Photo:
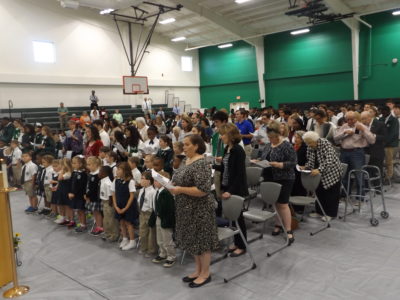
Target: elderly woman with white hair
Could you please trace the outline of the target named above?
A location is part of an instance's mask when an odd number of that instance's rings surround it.
[[[340,195],[341,179],[342,168],[341,167],[341,163],[332,144],[328,140],[319,137],[318,133],[310,131],[303,135],[303,141],[308,145],[307,154],[307,161],[304,168],[311,170],[311,176],[316,176],[317,174],[321,174],[321,181],[316,191],[316,194],[328,218],[322,217],[322,221],[329,221],[337,216]],[[322,215],[322,211],[316,202],[316,213],[320,216]]]
[[[135,119],[137,128],[144,143],[147,139],[148,141],[147,129],[149,128],[146,123],[145,119],[143,117],[139,117]]]

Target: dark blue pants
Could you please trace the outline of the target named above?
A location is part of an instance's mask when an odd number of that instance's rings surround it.
[[[348,175],[351,170],[357,170],[361,169],[362,166],[365,165],[365,155],[364,150],[360,148],[361,149],[356,149],[352,151],[347,151],[341,150],[340,158],[341,162],[348,164],[347,174],[344,178],[344,182],[343,183],[346,189],[347,189],[348,183]],[[361,174],[357,174],[356,179],[357,191],[357,195],[362,195],[365,193],[362,189],[362,183],[363,177]],[[350,184],[350,188],[351,190],[351,186]]]

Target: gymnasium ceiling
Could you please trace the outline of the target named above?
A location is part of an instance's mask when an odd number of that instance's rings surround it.
[[[184,36],[187,40],[179,42],[185,44],[187,48],[194,48],[220,44],[227,42],[255,37],[288,30],[302,28],[309,25],[307,17],[286,16],[285,14],[288,10],[289,0],[251,0],[241,4],[235,3],[235,0],[150,0],[150,2],[173,6],[181,3],[184,7],[179,11],[174,11],[161,15],[160,20],[175,18],[176,22],[164,25],[158,24],[155,31],[159,34],[169,39]],[[392,9],[400,8],[400,0],[323,0],[329,8],[329,12],[346,14],[354,12],[358,16]],[[133,15],[130,5],[137,5],[141,8],[151,13],[156,12],[157,8],[147,5],[138,0],[79,0],[79,5],[98,10],[109,8],[119,9],[118,13]],[[303,0],[297,0],[298,4],[302,5]],[[104,17],[112,17],[105,15]]]

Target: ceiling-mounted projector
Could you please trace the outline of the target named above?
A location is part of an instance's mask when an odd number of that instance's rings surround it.
[[[79,7],[79,1],[69,0],[61,0],[60,3],[60,5],[64,8],[78,9]]]

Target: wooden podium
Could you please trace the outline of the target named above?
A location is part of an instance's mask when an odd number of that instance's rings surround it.
[[[0,287],[2,287],[12,282],[13,282],[13,287],[4,292],[3,296],[6,298],[14,298],[23,295],[29,291],[29,287],[25,286],[19,286],[18,282],[16,266],[16,260],[14,250],[14,240],[11,211],[9,199],[9,192],[15,191],[15,188],[8,188],[8,184],[6,180],[3,180],[3,176],[7,176],[4,172],[0,172]],[[3,165],[3,170],[5,170]]]

